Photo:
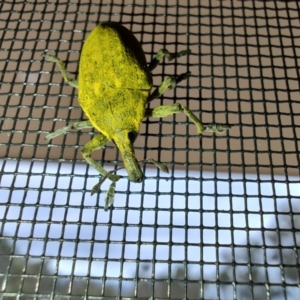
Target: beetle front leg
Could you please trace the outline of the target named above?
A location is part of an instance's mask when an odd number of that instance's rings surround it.
[[[145,117],[152,117],[161,118],[165,117],[169,115],[183,112],[189,119],[191,121],[196,125],[198,133],[201,134],[204,132],[208,132],[223,133],[226,129],[230,129],[230,125],[222,124],[209,124],[205,125],[186,107],[178,103],[173,103],[175,104],[160,106],[153,109],[147,109],[145,115]]]
[[[70,78],[66,69],[64,62],[62,61],[58,58],[54,56],[46,54],[43,54],[45,55],[41,55],[45,58],[45,60],[49,62],[53,62],[56,63],[60,70],[63,78],[69,85],[78,89],[78,85],[77,80]]]
[[[170,60],[169,61],[174,59],[177,58],[190,54],[192,52],[188,49],[177,53],[171,53],[167,50],[165,49],[161,49],[152,60],[148,67],[151,73],[157,66],[164,57],[166,57]]]
[[[87,162],[88,164],[92,166],[103,176],[102,179],[100,179],[99,183],[94,186],[92,190],[91,195],[98,191],[103,182],[108,178],[112,181],[106,195],[104,203],[104,207],[105,211],[107,211],[109,206],[113,204],[114,200],[115,189],[116,183],[120,178],[120,176],[112,174],[112,172],[107,172],[101,165],[91,158],[91,154],[92,152],[101,148],[107,143],[107,139],[104,135],[100,134],[100,135],[94,138],[87,143],[81,150],[83,157]]]
[[[109,172],[108,172],[98,163],[93,159],[91,157],[91,153],[96,150],[100,149],[105,146],[108,140],[107,139],[104,135],[100,134],[100,135],[94,138],[87,143],[81,150],[82,155],[83,157],[89,165],[93,166],[102,176],[108,178],[112,181],[115,182],[119,180],[121,176],[114,175]]]
[[[62,134],[64,134],[73,129],[78,130],[84,129],[87,128],[93,128],[93,127],[90,121],[86,120],[88,121],[84,121],[76,122],[65,127],[63,127],[59,129],[54,132],[47,135],[46,135],[45,139],[48,141]]]

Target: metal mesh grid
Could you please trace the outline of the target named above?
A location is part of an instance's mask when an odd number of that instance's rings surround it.
[[[1,176],[0,203],[1,230],[0,241],[0,261],[1,299],[98,299],[102,298],[219,299],[299,299],[299,154],[299,67],[300,47],[299,2],[259,1],[175,1],[148,1],[144,5],[133,1],[58,2],[2,1],[0,5],[0,75],[1,130],[0,134]],[[119,22],[133,31],[142,44],[148,61],[162,47],[176,52],[190,47],[192,55],[170,63],[164,62],[154,73],[154,83],[158,85],[165,76],[191,71],[191,77],[150,106],[178,102],[187,105],[205,122],[229,123],[233,128],[223,136],[205,135],[198,137],[192,124],[188,123],[185,116],[178,115],[155,121],[145,120],[135,148],[139,161],[150,156],[170,166],[170,176],[145,167],[146,180],[141,184],[131,184],[125,179],[117,186],[114,210],[103,212],[103,200],[107,185],[98,196],[91,197],[90,192],[99,175],[83,162],[79,149],[94,135],[94,131],[74,132],[46,144],[44,134],[84,117],[77,101],[76,91],[63,83],[56,66],[41,61],[41,53],[54,53],[67,62],[68,71],[76,75],[79,54],[84,38],[97,23],[109,20]],[[94,154],[107,168],[123,165],[114,145],[108,144],[103,151]]]

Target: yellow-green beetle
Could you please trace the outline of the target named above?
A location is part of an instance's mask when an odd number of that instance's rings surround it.
[[[188,77],[189,73],[182,74],[177,78],[167,78],[151,95],[152,83],[152,77],[151,72],[158,64],[163,57],[167,56],[170,60],[190,53],[189,49],[173,55],[164,49],[159,51],[148,67],[144,53],[138,41],[128,29],[117,23],[108,22],[100,24],[94,28],[87,38],[81,51],[79,71],[79,80],[70,79],[63,62],[54,56],[44,54],[45,60],[57,63],[65,81],[73,87],[78,88],[79,98],[79,103],[89,120],[75,123],[60,129],[46,136],[47,141],[72,129],[96,128],[100,134],[87,143],[81,150],[84,159],[103,176],[103,180],[109,178],[112,182],[105,204],[106,209],[113,201],[113,195],[115,183],[120,177],[112,172],[108,172],[97,162],[90,157],[92,152],[103,147],[109,140],[113,141],[121,152],[124,164],[131,182],[139,182],[143,181],[143,174],[134,154],[133,143],[139,131],[142,120],[146,117],[153,117],[160,118],[172,114],[182,112],[196,125],[199,135],[205,131],[222,132],[230,126],[214,124],[204,126],[198,118],[187,108],[178,103],[157,107],[153,109],[146,109],[146,103],[162,95],[167,89],[175,87],[176,83]],[[164,165],[152,161],[159,167]]]

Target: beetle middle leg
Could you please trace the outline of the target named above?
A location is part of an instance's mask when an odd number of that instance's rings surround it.
[[[100,149],[107,143],[107,139],[104,135],[100,134],[100,135],[94,138],[87,143],[81,150],[83,157],[87,162],[89,164],[95,168],[103,177],[108,178],[113,181],[118,181],[120,177],[116,175],[111,174],[111,172],[107,172],[100,164],[93,160],[90,156],[93,151]],[[63,127],[59,129],[52,133],[48,134],[45,138],[48,141],[62,134],[66,134],[69,130],[74,129],[79,130],[87,128],[94,128],[89,120],[86,121],[76,122],[65,127]]]

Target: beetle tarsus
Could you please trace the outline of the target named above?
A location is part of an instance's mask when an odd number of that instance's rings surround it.
[[[226,124],[219,124],[214,123],[204,126],[205,127],[205,131],[208,132],[219,133],[221,134],[225,132],[225,131],[230,129],[231,127],[230,125]]]
[[[150,163],[154,164],[157,168],[166,173],[169,173],[168,167],[166,165],[154,160],[155,159],[149,158],[145,160],[144,163]]]
[[[117,182],[113,181],[110,186],[107,192],[106,197],[104,203],[104,210],[107,211],[109,207],[113,204],[114,200],[115,190],[116,183]]]

